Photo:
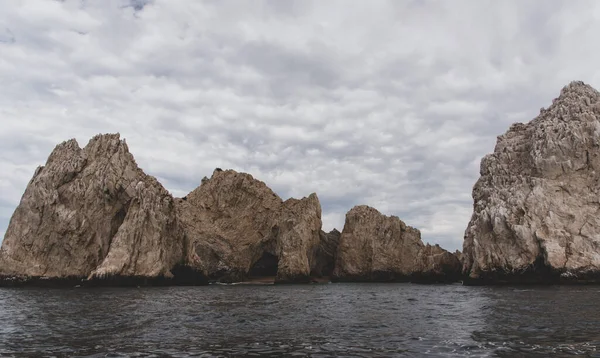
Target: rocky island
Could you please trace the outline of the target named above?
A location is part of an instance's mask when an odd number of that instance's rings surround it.
[[[183,198],[175,198],[154,178],[141,171],[119,134],[97,135],[82,149],[74,139],[58,145],[48,158],[46,165],[37,169],[12,217],[0,250],[0,285],[50,284],[111,285],[167,284],[200,285],[216,282],[230,283],[259,279],[265,282],[286,283],[306,283],[318,281],[353,282],[398,282],[488,284],[525,283],[600,283],[600,93],[582,82],[573,82],[564,88],[548,109],[542,108],[538,117],[526,124],[513,124],[507,132],[499,137],[494,152],[482,158],[479,179],[473,189],[474,211],[465,233],[463,252],[450,253],[438,246],[424,245],[419,231],[394,216],[387,216],[368,206],[356,206],[347,213],[343,230],[326,233],[322,230],[320,201],[315,193],[304,198],[283,200],[264,183],[248,174],[218,168],[193,191]]]
[[[469,284],[600,282],[600,93],[582,82],[573,82],[564,88],[548,109],[542,108],[538,117],[526,124],[513,124],[507,132],[499,137],[494,152],[482,159],[479,179],[473,189],[474,211],[464,237],[464,281]]]
[[[438,247],[424,246],[419,231],[406,225],[396,217],[386,217],[372,208],[360,206],[349,211],[343,232],[335,230],[327,234],[321,230],[321,206],[316,193],[301,199],[283,200],[262,182],[245,173],[216,169],[210,178],[204,178],[199,187],[183,198],[175,198],[153,177],[146,174],[138,167],[125,142],[118,134],[97,135],[82,149],[74,139],[58,145],[48,158],[46,165],[37,169],[12,217],[0,250],[0,285],[23,285],[27,284],[74,285],[206,284],[210,282],[239,282],[254,278],[271,278],[276,283],[306,283],[331,277],[339,281],[393,281],[452,282],[458,279],[461,267],[457,256]]]

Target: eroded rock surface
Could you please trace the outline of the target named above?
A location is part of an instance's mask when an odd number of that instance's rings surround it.
[[[125,142],[117,135],[96,135],[83,150],[75,140],[64,142],[56,147],[48,159],[46,165],[37,169],[12,217],[0,250],[0,276],[22,280],[42,278],[46,279],[131,277],[150,278],[169,278],[173,276],[171,270],[181,259],[183,246],[182,237],[175,215],[173,198],[156,180],[139,169]]]
[[[464,271],[468,284],[515,282],[599,281],[600,274],[600,93],[581,82],[573,82],[564,88],[548,109],[542,109],[538,117],[526,124],[513,124],[505,134],[499,137],[494,152],[482,159],[479,179],[473,188],[474,212],[465,234],[464,249]]]
[[[203,181],[202,185],[182,199],[177,200],[178,214],[183,225],[187,241],[188,262],[199,270],[205,271],[212,280],[227,282],[241,281],[247,278],[255,263],[264,266],[263,272],[274,273],[263,262],[276,262],[276,282],[308,282],[310,278],[310,269],[315,259],[314,254],[320,242],[321,216],[321,208],[316,193],[300,200],[291,198],[285,202],[262,182],[245,173],[239,173],[232,170],[215,170],[211,178]],[[259,275],[261,270],[253,270]]]
[[[416,258],[411,279],[412,282],[420,282],[427,283],[431,282],[448,283],[456,282],[461,280],[462,265],[460,260],[461,256],[460,252],[451,253],[445,250],[438,245],[434,245],[426,244],[421,250]]]
[[[174,199],[154,177],[147,175],[138,167],[125,142],[118,134],[96,136],[82,149],[73,139],[56,146],[44,167],[38,168],[10,222],[0,250],[0,285],[33,282],[76,284],[90,283],[135,285],[149,283],[186,284],[205,284],[210,281],[237,282],[258,277],[262,283],[268,276],[276,283],[299,283],[324,280],[333,275],[339,280],[385,281],[396,280],[448,281],[456,256],[437,247],[423,246],[419,231],[406,225],[396,217],[387,217],[366,206],[356,207],[348,213],[343,234],[336,230],[329,233],[321,231],[321,207],[316,193],[301,199],[283,200],[263,183],[250,175],[229,170],[216,169],[210,178],[203,178],[200,186],[184,198]]]
[[[311,269],[318,258],[315,255],[321,242],[321,207],[317,195],[313,193],[309,197],[301,199],[289,199],[284,202],[280,213],[277,217],[273,229],[279,261],[276,282],[281,283],[310,282]]]
[[[335,281],[408,281],[431,282],[449,282],[455,280],[460,274],[460,265],[457,257],[437,246],[433,247],[423,244],[419,230],[407,225],[396,216],[385,216],[375,209],[367,206],[356,206],[347,213],[344,228],[341,234],[333,276]]]

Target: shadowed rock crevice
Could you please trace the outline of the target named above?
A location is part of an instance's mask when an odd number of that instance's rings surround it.
[[[119,229],[122,225],[125,220],[130,202],[126,204],[119,208],[113,218],[110,225],[110,231],[106,245],[102,245],[103,251],[99,256],[103,259],[105,258],[110,250],[110,247],[112,243],[113,239],[116,235]]]
[[[111,240],[117,233],[119,228],[120,228],[124,221],[127,213],[127,209],[128,205],[120,208],[114,216],[112,221],[111,222],[111,228],[109,236]]]
[[[333,273],[341,234],[337,229],[333,229],[331,232],[327,233],[320,231],[320,242],[314,253],[313,265],[311,269],[311,275],[318,278],[327,277],[331,277]]]

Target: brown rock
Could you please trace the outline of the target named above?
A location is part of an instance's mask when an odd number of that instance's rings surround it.
[[[179,217],[183,225],[187,240],[188,262],[194,267],[205,272],[213,280],[225,282],[242,281],[253,275],[276,275],[275,281],[280,283],[295,282],[308,282],[310,277],[310,268],[320,239],[321,217],[321,209],[316,193],[300,200],[290,199],[284,202],[261,181],[254,179],[251,175],[228,170],[215,170],[211,178],[187,196],[187,200],[177,200],[177,208]]]
[[[280,212],[276,219],[272,231],[275,235],[275,239],[279,261],[276,282],[281,283],[310,282],[311,267],[316,260],[315,253],[320,245],[321,219],[321,207],[317,195],[313,193],[307,198],[299,199],[289,199],[284,202]]]
[[[335,281],[408,281],[412,280],[421,282],[452,281],[456,279],[460,271],[458,259],[452,254],[436,246],[437,247],[426,246],[422,243],[419,230],[408,226],[396,216],[385,216],[373,208],[366,206],[358,206],[347,212],[345,225],[341,235],[337,254],[336,265],[333,275]]]
[[[461,280],[461,275],[462,267],[459,254],[461,252],[451,253],[443,249],[438,245],[431,246],[428,243],[419,253],[415,262],[414,269],[412,276],[411,281],[427,283],[430,282],[451,283]]]
[[[419,231],[406,225],[396,217],[387,217],[366,206],[356,207],[348,213],[343,234],[335,230],[328,234],[321,231],[321,208],[317,195],[284,201],[262,182],[247,174],[217,168],[210,179],[204,178],[201,185],[184,198],[174,199],[155,178],[147,175],[138,167],[125,142],[115,134],[95,136],[83,150],[74,139],[58,145],[44,167],[38,168],[11,220],[0,251],[0,284],[52,282],[70,284],[137,284],[152,283],[205,284],[209,281],[237,282],[258,276],[280,283],[310,282],[312,278],[334,275],[340,280],[403,280],[411,278],[426,281],[448,281],[456,257],[437,247],[423,246]]]
[[[37,169],[24,194],[20,204],[13,215],[0,250],[0,277],[14,277],[17,281],[44,279],[128,277],[153,278],[172,278],[171,270],[179,261],[182,255],[182,238],[173,209],[174,205],[172,197],[156,180],[139,169],[125,142],[117,135],[100,135],[93,138],[82,150],[74,139],[58,145],[49,157],[45,166]]]
[[[464,273],[468,276],[467,283],[473,284],[515,282],[558,282],[597,281],[600,277],[600,219],[599,213],[600,151],[600,93],[582,82],[573,82],[564,88],[548,109],[542,109],[539,116],[527,124],[513,124],[505,134],[499,137],[494,152],[484,157],[481,163],[481,177],[473,188],[474,212],[465,234],[464,249]]]

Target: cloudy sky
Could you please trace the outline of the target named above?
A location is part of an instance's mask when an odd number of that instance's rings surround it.
[[[0,239],[4,236],[9,219],[37,165],[43,164],[56,143],[75,137],[82,146],[96,133],[121,132],[141,168],[158,178],[176,197],[185,195],[216,167],[245,171],[264,181],[283,198],[301,197],[317,191],[323,206],[324,229],[343,228],[344,214],[355,204],[368,204],[421,230],[424,240],[453,250],[462,247],[462,238],[472,210],[471,189],[477,179],[480,157],[493,150],[496,138],[514,122],[530,121],[572,80],[582,80],[598,88],[600,56],[600,2],[594,1],[328,1],[242,1],[134,0],[26,1],[0,0]]]

